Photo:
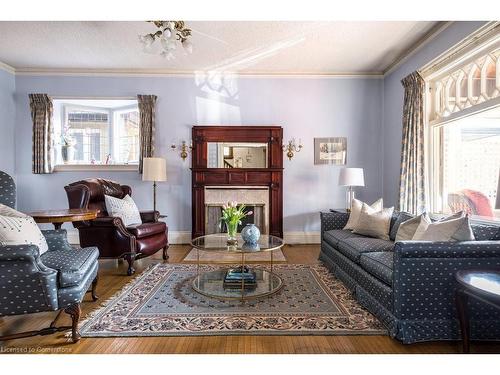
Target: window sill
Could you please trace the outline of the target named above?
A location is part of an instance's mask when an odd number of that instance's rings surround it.
[[[64,165],[56,165],[54,168],[54,172],[62,172],[85,171],[119,171],[117,172],[126,171],[131,171],[138,172],[138,165],[111,165],[89,164],[74,164],[72,165],[66,164]]]

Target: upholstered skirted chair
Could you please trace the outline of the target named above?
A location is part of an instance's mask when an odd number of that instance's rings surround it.
[[[27,314],[50,311],[59,311],[50,326],[40,330],[17,333],[4,333],[0,338],[0,342],[6,340],[39,335],[45,335],[65,330],[72,329],[72,342],[77,342],[80,337],[78,330],[78,324],[81,312],[81,302],[90,287],[93,301],[97,301],[96,289],[98,277],[98,260],[99,252],[96,247],[74,248],[68,243],[65,230],[47,230],[42,232],[49,249],[41,256],[38,246],[29,244],[0,246],[0,316]],[[0,197],[9,197],[8,201],[2,198],[1,203],[14,209],[15,205],[15,185],[9,175],[8,184],[4,183],[5,174],[0,172]],[[69,314],[72,320],[72,326],[55,326],[63,311]],[[14,195],[4,190],[8,186],[14,187]]]
[[[163,260],[167,259],[168,240],[167,233],[168,229],[166,223],[158,221],[159,211],[144,211],[140,212],[142,223],[125,226],[121,218],[110,216],[106,210],[105,195],[121,199],[127,195],[131,196],[132,190],[129,186],[105,179],[87,179],[72,183],[65,187],[70,208],[90,209],[99,211],[97,219],[89,221],[76,222],[72,224],[79,230],[80,246],[95,246],[99,248],[101,258],[123,258],[127,260],[129,266],[126,273],[131,276],[135,271],[133,267],[134,260],[149,256],[163,249]]]
[[[8,174],[0,170],[0,204],[3,204],[12,208],[15,208],[16,202],[16,186],[14,181],[12,177]]]

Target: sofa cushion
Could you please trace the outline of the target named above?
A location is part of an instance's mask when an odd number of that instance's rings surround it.
[[[335,247],[337,247],[339,241],[348,238],[357,237],[361,237],[363,236],[352,233],[350,230],[337,229],[333,229],[335,230],[326,231],[324,234],[324,240],[331,245]]]
[[[392,286],[393,262],[393,252],[383,251],[385,252],[379,252],[365,253],[361,255],[359,264],[360,263],[361,267],[372,275],[383,282],[387,285]]]
[[[353,290],[357,299],[357,294],[360,288],[364,289],[369,293],[382,305],[389,311],[393,311],[393,297],[392,288],[373,276],[369,273],[365,271],[362,267],[351,260],[338,251],[332,251],[329,257],[332,261],[334,265],[333,270],[335,275],[347,285],[348,289]],[[327,243],[325,246],[328,247]]]
[[[89,247],[85,248],[77,248],[69,250],[59,250],[49,251],[42,255],[40,258],[43,264],[50,268],[57,270],[58,274],[58,283],[61,288],[64,288],[79,285],[82,280],[84,280],[88,272],[92,271],[97,261],[99,254],[97,247]]]
[[[127,226],[127,230],[131,233],[137,238],[142,238],[161,233],[165,233],[166,229],[166,225],[165,222],[149,222],[151,223],[135,224]]]
[[[391,251],[393,248],[394,244],[392,241],[388,241],[380,239],[365,237],[354,237],[340,240],[337,247],[340,252],[353,261],[358,263],[360,258],[361,254],[370,252]]]

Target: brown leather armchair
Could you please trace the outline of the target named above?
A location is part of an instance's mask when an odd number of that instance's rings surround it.
[[[129,265],[127,274],[132,275],[135,271],[133,267],[134,260],[149,256],[163,249],[163,260],[168,259],[167,250],[169,246],[167,237],[168,229],[166,223],[158,221],[159,215],[158,211],[148,211],[140,212],[142,223],[125,227],[121,219],[117,217],[109,217],[106,208],[104,194],[122,199],[126,194],[131,195],[131,188],[126,185],[121,185],[113,181],[102,179],[86,179],[72,183],[65,187],[70,208],[80,208],[97,210],[98,214],[96,219],[89,221],[73,222],[74,227],[79,230],[80,243],[81,247],[95,246],[99,248],[100,258],[125,258]]]

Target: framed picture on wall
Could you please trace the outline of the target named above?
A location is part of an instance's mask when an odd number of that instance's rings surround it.
[[[347,138],[343,137],[332,137],[330,138],[314,138],[314,164],[321,164],[342,165],[346,165],[347,151]]]

